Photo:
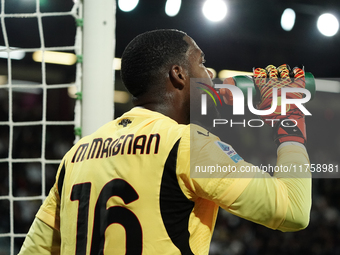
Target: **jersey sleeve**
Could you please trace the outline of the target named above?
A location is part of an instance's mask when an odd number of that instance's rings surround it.
[[[59,216],[60,208],[60,203],[58,191],[56,186],[54,185],[51,189],[48,196],[47,197],[39,209],[36,215],[37,219],[38,218],[47,224],[51,227],[56,229],[59,230],[60,226],[60,220]]]
[[[180,186],[185,194],[189,199],[194,200],[200,197],[210,200],[225,210],[238,216],[273,229],[278,229],[282,231],[294,231],[302,229],[308,225],[311,202],[311,174],[307,168],[309,161],[305,148],[293,144],[289,144],[279,148],[276,166],[290,170],[277,172],[272,176],[242,159],[231,146],[220,141],[218,137],[212,135],[202,128],[191,126],[191,130],[183,135],[179,149],[178,172]],[[244,171],[249,168],[253,171]]]
[[[39,209],[36,215],[37,218],[44,222],[51,227],[57,230],[61,229],[60,228],[60,194],[62,187],[63,180],[65,171],[65,167],[66,157],[68,155],[67,153],[59,166],[56,176],[56,180],[49,193],[47,197]]]
[[[282,146],[278,151],[278,155],[277,166],[291,168],[290,172],[276,172],[273,178],[264,178],[258,173],[252,180],[244,191],[228,209],[232,213],[266,226],[283,231],[297,231],[306,228],[309,222],[309,215],[311,207],[311,174],[308,168],[309,162],[308,155],[304,147],[305,146],[291,145]],[[249,205],[249,200],[252,203]]]
[[[226,207],[230,206],[243,191],[249,183],[254,174],[244,173],[233,171],[244,165],[250,165],[239,156],[231,146],[220,141],[220,139],[199,126],[191,125],[182,136],[179,148],[179,153],[177,172],[179,176],[179,181],[183,188],[185,194],[189,199],[194,200],[200,197],[207,199],[216,203],[217,205]],[[223,146],[229,146],[228,150]]]
[[[61,241],[60,236],[60,232],[57,230],[51,227],[42,221],[37,218],[35,218],[27,235],[24,242],[18,255],[33,255],[37,254],[44,255],[60,255],[60,245]]]
[[[55,255],[60,254],[60,195],[63,179],[64,177],[65,167],[67,153],[59,166],[56,176],[56,180],[49,193],[47,197],[37,212],[36,217],[26,237],[20,252],[19,255],[37,254],[48,255],[46,254]]]

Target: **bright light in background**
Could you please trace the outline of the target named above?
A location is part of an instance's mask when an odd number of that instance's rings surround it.
[[[130,98],[130,94],[128,92],[124,91],[119,91],[115,90],[114,93],[114,102],[117,103],[121,103],[123,104],[129,102]]]
[[[121,58],[114,58],[113,65],[114,70],[120,70],[121,68]]]
[[[316,90],[319,91],[323,92],[336,93],[340,93],[340,83],[339,81],[335,81],[322,79],[315,79]]]
[[[44,62],[47,63],[57,64],[64,65],[74,65],[77,61],[77,57],[75,54],[71,53],[60,52],[50,51],[45,51],[44,54]],[[32,57],[35,62],[42,62],[42,55],[43,57],[42,51],[37,51],[33,53]],[[113,69],[116,70],[120,70],[121,68],[121,58],[114,58],[113,63]]]
[[[44,62],[47,63],[57,64],[66,65],[72,65],[76,63],[77,61],[77,57],[75,54],[71,53],[59,52],[49,51],[45,51],[43,55],[42,51],[37,51],[33,53],[32,57],[34,61],[38,62],[42,62],[42,58],[44,54]]]
[[[165,7],[165,12],[168,16],[173,17],[177,15],[179,11],[181,6],[181,2],[183,2],[180,0],[167,0]]]
[[[207,68],[213,75],[212,79],[216,78],[216,70],[212,68]]]
[[[295,22],[296,15],[294,10],[290,8],[286,8],[288,9],[285,9],[281,17],[281,27],[286,31],[291,31],[294,26]]]
[[[226,3],[222,0],[206,0],[202,8],[202,11],[205,17],[209,20],[215,22],[221,21],[226,16],[227,12],[227,8]]]
[[[8,52],[4,51],[3,51],[1,52],[0,53],[0,58],[5,58],[7,59],[9,55],[10,57],[10,59],[19,60],[23,59],[25,57],[26,53],[23,51],[11,51],[8,56]],[[5,50],[8,49],[4,46],[0,46],[0,50]],[[17,49],[15,48],[10,48],[13,49]]]
[[[321,34],[322,34],[329,37],[333,36],[338,32],[339,28],[339,23],[336,17],[333,15],[329,13],[326,13],[319,16],[317,23],[317,27]]]
[[[239,75],[253,75],[253,73],[251,72],[240,71],[234,70],[221,70],[218,74],[218,78],[223,79],[234,76]]]
[[[8,83],[8,77],[5,75],[0,75],[0,85],[4,85]]]
[[[114,93],[114,99],[113,99],[115,103],[119,103],[124,104],[129,102],[131,97],[129,93],[125,91],[119,91],[115,90]],[[71,86],[69,87],[68,88],[68,96],[72,98],[77,98],[78,96],[76,93],[78,92],[76,86]]]
[[[139,0],[118,0],[118,5],[120,9],[121,10],[125,12],[129,12],[133,10],[138,4]]]

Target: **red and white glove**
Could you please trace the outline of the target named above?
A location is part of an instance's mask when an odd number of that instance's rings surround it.
[[[298,142],[304,144],[306,143],[306,130],[304,114],[299,108],[294,105],[287,105],[286,111],[286,115],[281,115],[281,88],[305,88],[305,73],[303,67],[294,67],[291,71],[288,65],[284,64],[277,68],[271,64],[264,69],[262,68],[254,68],[253,75],[254,82],[260,92],[261,98],[261,102],[256,106],[260,110],[270,109],[271,107],[273,96],[273,88],[278,88],[278,105],[276,110],[272,113],[261,117],[267,124],[274,125],[274,141],[278,146],[282,143],[288,141]],[[286,93],[286,99],[297,99],[302,98],[302,93]]]

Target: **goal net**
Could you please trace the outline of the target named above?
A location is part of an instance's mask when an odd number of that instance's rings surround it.
[[[13,255],[18,253],[38,209],[55,181],[55,175],[61,159],[66,152],[82,135],[86,135],[113,118],[113,77],[112,66],[114,47],[114,8],[106,8],[108,4],[114,7],[114,0],[67,0],[63,1],[31,0],[1,0],[0,11],[0,159],[0,255],[5,254]],[[91,38],[91,32],[97,39],[109,42],[99,47]],[[106,94],[98,94],[96,90],[102,91],[101,86],[106,86]],[[98,66],[109,65],[105,68],[94,68],[93,65]],[[99,115],[96,107],[103,107]],[[110,34],[103,38],[99,39],[104,33]],[[86,48],[95,51],[86,53]],[[110,10],[102,12],[105,8]]]

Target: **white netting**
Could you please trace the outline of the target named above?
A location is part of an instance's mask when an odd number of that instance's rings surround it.
[[[46,196],[54,180],[54,176],[61,158],[77,137],[73,133],[74,128],[80,127],[80,101],[68,96],[71,88],[76,91],[81,91],[82,24],[82,1],[62,0],[67,4],[62,5],[59,1],[35,0],[1,0],[1,24],[2,38],[0,38],[0,56],[5,58],[0,59],[0,254],[16,254],[19,250],[30,225],[38,208]],[[43,52],[50,51],[67,52],[77,56],[78,62],[68,67],[63,67],[47,63],[46,55],[42,54],[41,62],[32,61],[33,52]],[[20,60],[14,59],[18,53],[25,57]]]

